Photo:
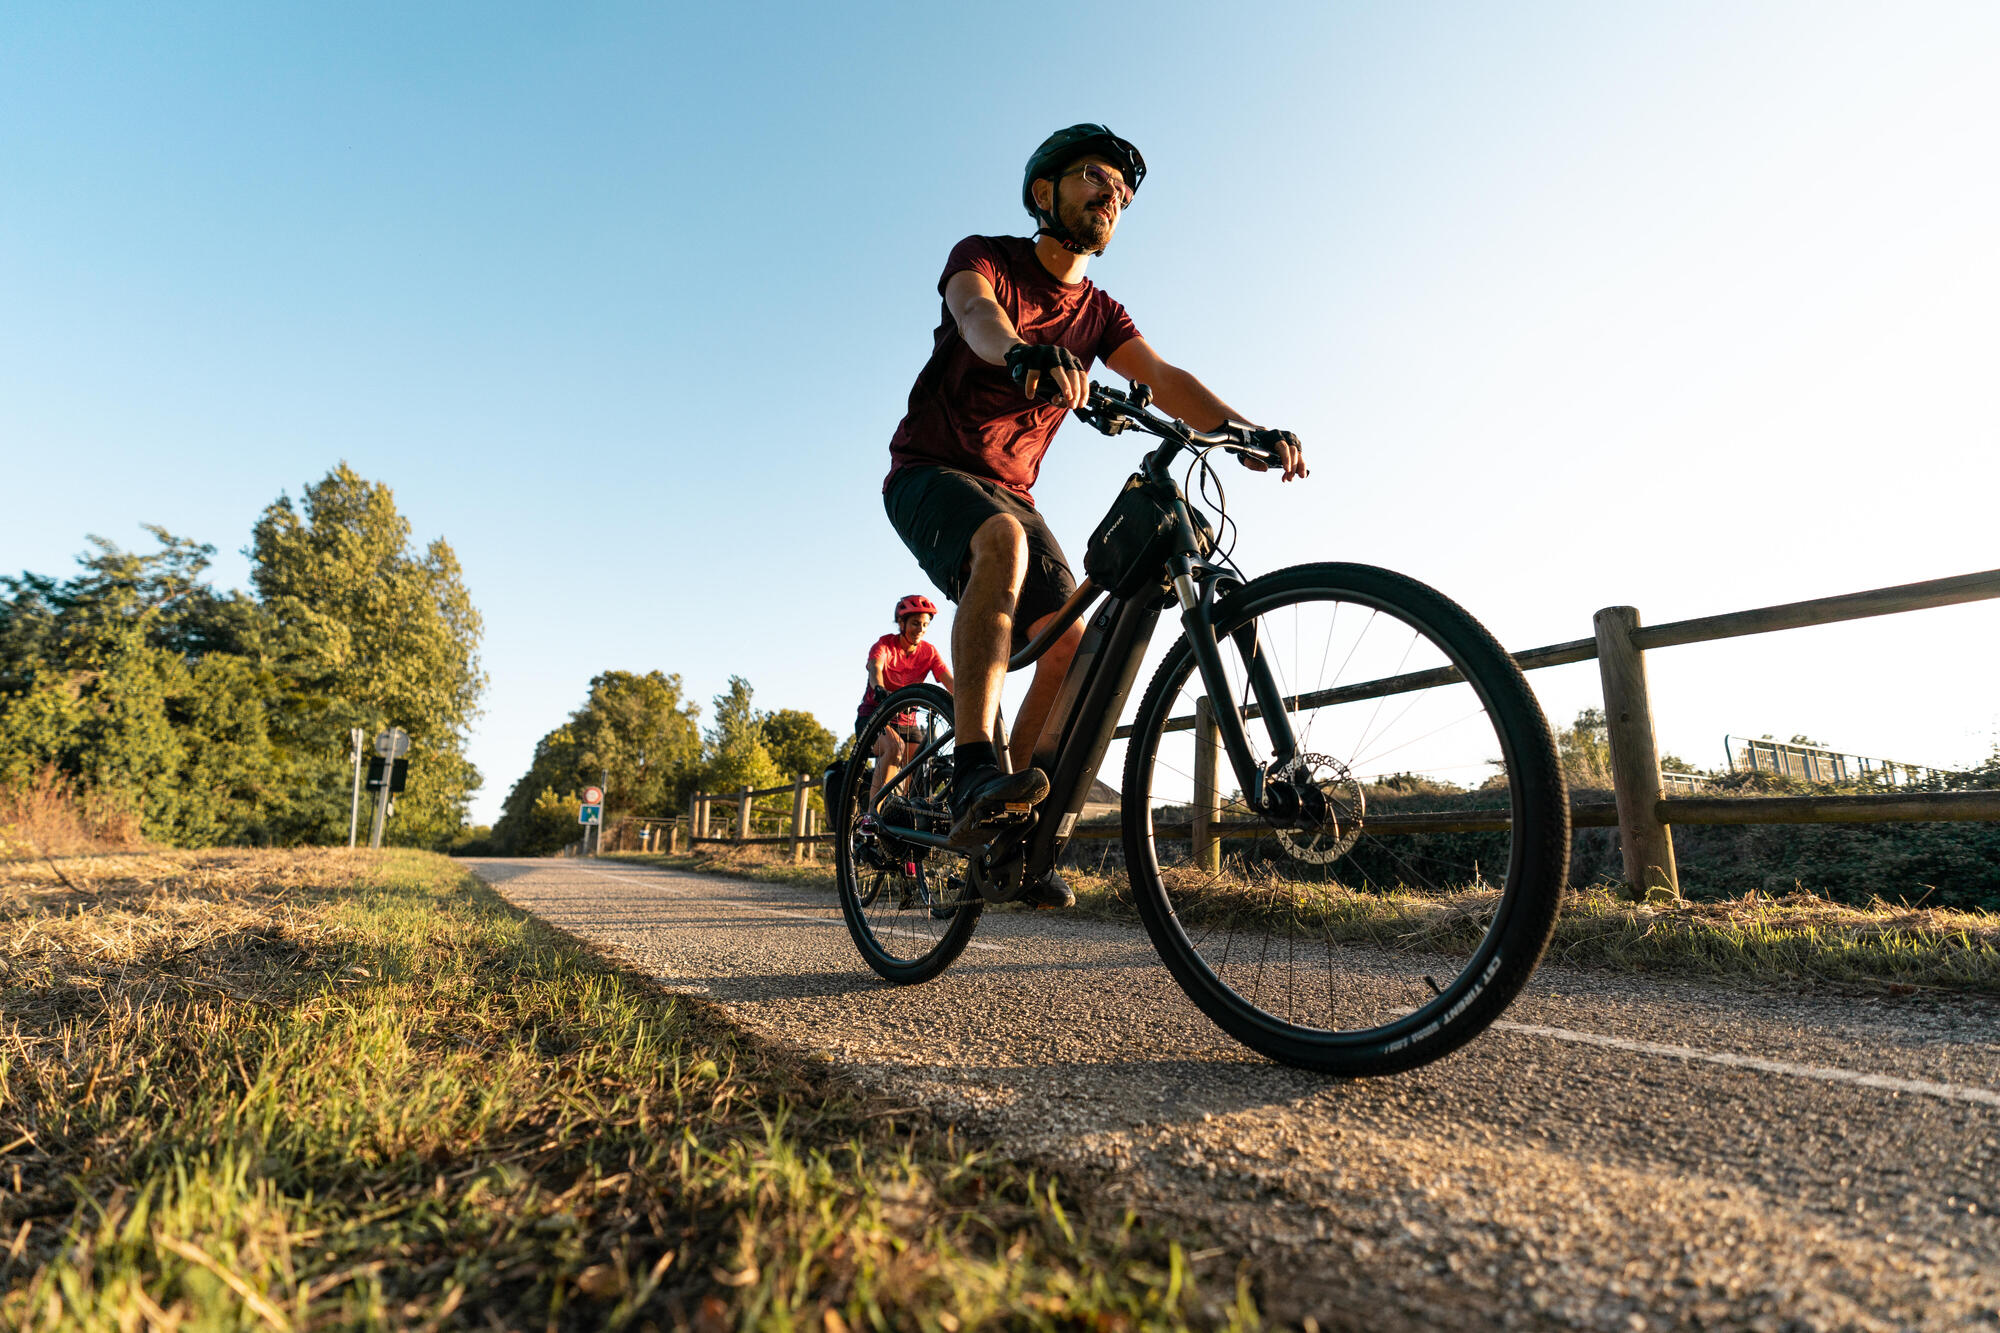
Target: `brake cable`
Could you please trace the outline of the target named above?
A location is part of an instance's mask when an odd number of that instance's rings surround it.
[[[1216,514],[1215,547],[1208,557],[1211,561],[1229,567],[1240,579],[1247,580],[1233,559],[1233,549],[1240,535],[1240,525],[1228,515],[1225,488],[1207,456],[1222,445],[1209,445],[1194,451],[1183,480],[1183,494],[1192,492],[1201,504]],[[1194,479],[1197,467],[1200,472],[1199,483]],[[1214,492],[1213,497],[1208,492],[1212,484]]]

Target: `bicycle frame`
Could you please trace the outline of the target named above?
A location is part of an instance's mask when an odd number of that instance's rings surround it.
[[[1085,632],[1034,748],[1034,763],[1049,775],[1051,788],[1024,840],[1024,882],[1031,882],[1053,866],[1069,838],[1110,743],[1163,609],[1179,601],[1183,628],[1209,699],[1232,702],[1212,709],[1219,736],[1242,792],[1253,809],[1267,809],[1265,774],[1253,756],[1241,706],[1236,704],[1213,627],[1213,608],[1218,593],[1236,582],[1234,573],[1202,557],[1186,497],[1168,473],[1174,457],[1190,443],[1215,442],[1180,423],[1120,412],[1126,424],[1139,424],[1164,440],[1141,464],[1147,476],[1172,488],[1175,540],[1159,575],[1172,594],[1154,588],[1127,599],[1110,598],[1089,617]],[[1275,769],[1290,761],[1297,751],[1284,699],[1258,645],[1254,623],[1232,635],[1246,666],[1250,690],[1267,731]],[[1048,627],[1008,663],[1010,672],[1029,666],[1095,603],[1096,589],[1087,579]],[[1015,835],[1003,834],[985,848],[966,851],[969,858],[1011,863]],[[882,797],[946,743],[945,736],[925,744],[882,789]],[[884,831],[899,839],[939,847],[949,846],[945,835],[884,823]],[[1093,404],[1106,399],[1144,411],[1144,397],[1134,404],[1093,386]],[[1281,819],[1292,811],[1270,810]]]

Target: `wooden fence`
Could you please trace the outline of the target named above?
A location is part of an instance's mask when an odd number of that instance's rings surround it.
[[[694,793],[690,801],[690,844],[786,845],[795,864],[810,858],[813,844],[833,842],[833,835],[816,831],[818,815],[808,800],[810,791],[823,785],[821,775],[799,775],[788,785],[762,789],[742,789],[735,793]],[[774,797],[790,797],[787,804],[775,809],[758,810],[756,802]],[[770,836],[761,836],[757,829],[774,825],[784,830]],[[726,822],[716,820],[718,805],[727,809]]]
[[[1901,821],[2000,820],[2000,791],[1898,792],[1875,795],[1758,797],[1665,796],[1643,657],[1648,650],[2000,598],[2000,569],[1839,596],[1643,627],[1637,609],[1618,605],[1595,613],[1593,637],[1538,648],[1512,655],[1523,672],[1594,659],[1599,663],[1611,751],[1615,801],[1573,803],[1572,824],[1579,827],[1618,827],[1627,882],[1637,896],[1654,889],[1679,896],[1670,825],[1674,824],[1766,824]],[[1219,839],[1264,829],[1254,821],[1222,822],[1214,753],[1220,742],[1202,699],[1193,714],[1169,720],[1168,730],[1197,730],[1197,788],[1191,824],[1156,827],[1156,833],[1193,838],[1198,856],[1212,864],[1219,860]],[[1299,709],[1392,695],[1457,683],[1463,677],[1449,667],[1296,695],[1287,704]],[[1505,830],[1509,821],[1505,812],[1390,816],[1369,818],[1368,830],[1378,834]],[[1115,826],[1078,826],[1076,837],[1117,837]],[[1132,728],[1120,727],[1114,735],[1127,738]],[[1248,705],[1245,716],[1259,716],[1256,705]]]
[[[1597,659],[1611,749],[1615,800],[1572,803],[1573,827],[1618,827],[1627,882],[1638,896],[1654,889],[1679,896],[1670,827],[1674,824],[1806,824],[1855,822],[2000,820],[2000,791],[1900,791],[1875,795],[1750,797],[1666,796],[1658,758],[1644,656],[1648,650],[2000,598],[2000,570],[1645,627],[1636,608],[1617,606],[1596,612],[1593,636],[1512,654],[1523,672]],[[688,822],[691,844],[787,845],[795,862],[833,835],[817,832],[807,795],[822,779],[801,774],[790,785],[735,793],[695,793]],[[1222,839],[1269,832],[1262,822],[1222,819],[1220,739],[1203,698],[1193,714],[1169,720],[1167,730],[1197,730],[1195,803],[1189,823],[1155,825],[1157,836],[1190,838],[1204,863],[1219,864]],[[1311,708],[1458,683],[1460,674],[1449,667],[1335,687],[1286,700],[1293,708]],[[1504,831],[1510,822],[1503,811],[1372,816],[1367,828],[1377,834]],[[1116,839],[1122,826],[1116,820],[1077,824],[1072,838]],[[756,801],[787,796],[790,809],[758,811]],[[758,835],[759,819],[783,829],[771,836]],[[729,809],[726,825],[716,821],[717,805]],[[1246,718],[1261,715],[1254,703],[1244,708]],[[1132,728],[1121,725],[1114,736],[1128,738]]]

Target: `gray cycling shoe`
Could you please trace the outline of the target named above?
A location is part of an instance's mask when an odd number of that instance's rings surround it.
[[[1052,868],[1037,882],[1026,887],[1020,899],[1039,909],[1059,909],[1073,907],[1075,903],[1074,894],[1058,871]]]
[[[996,767],[982,767],[964,775],[962,784],[955,787],[951,801],[955,820],[949,835],[949,845],[956,848],[975,847],[988,841],[990,827],[1024,818],[1047,796],[1050,786],[1048,776],[1038,768],[1030,767],[1019,772],[1003,773]]]

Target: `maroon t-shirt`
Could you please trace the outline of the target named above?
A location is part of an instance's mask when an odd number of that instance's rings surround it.
[[[910,392],[908,410],[892,438],[890,479],[906,467],[936,464],[988,478],[1029,499],[1041,462],[1067,409],[1026,399],[1004,366],[989,365],[969,348],[947,306],[934,336],[934,351]],[[1088,367],[1140,334],[1123,307],[1088,279],[1072,284],[1059,283],[1035,257],[1033,241],[1024,238],[971,236],[956,244],[938,283],[940,295],[953,274],[969,270],[985,277],[1021,338],[1030,343],[1064,345]]]

